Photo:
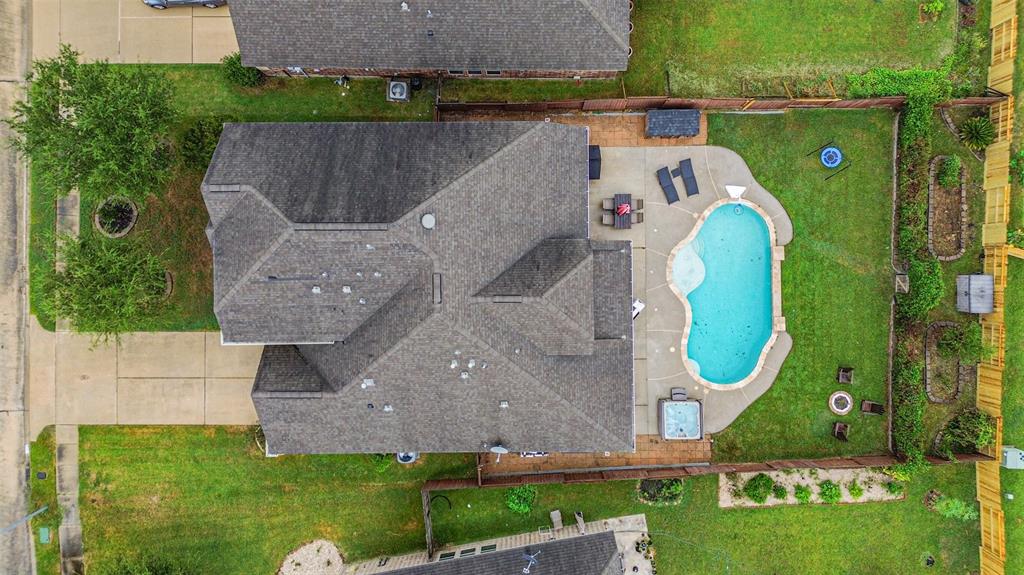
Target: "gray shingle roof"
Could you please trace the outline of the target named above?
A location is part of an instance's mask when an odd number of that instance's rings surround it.
[[[202,188],[212,218],[208,233],[213,247],[215,308],[226,342],[279,344],[266,347],[252,395],[272,452],[477,451],[497,442],[522,450],[569,451],[630,450],[633,442],[632,403],[631,249],[628,243],[587,240],[587,150],[585,129],[544,123],[227,125]],[[408,161],[445,174],[449,160],[457,166],[458,178],[417,174],[417,181],[447,181],[385,223],[337,222],[363,209],[345,195],[373,198],[372,186],[356,187],[346,179],[347,158],[380,145],[383,133]],[[315,173],[287,182],[266,167],[303,162],[304,150],[336,132],[346,134],[345,155],[317,159],[305,172],[328,170],[333,179]],[[289,209],[305,203],[304,196],[315,196],[321,206],[352,206],[330,214]],[[488,154],[474,153],[477,165],[464,165],[469,153],[435,150],[444,146],[461,148],[481,141]],[[355,173],[382,172],[382,181],[391,182],[391,164],[376,167],[371,153]],[[317,215],[316,224],[293,221],[284,213]],[[420,224],[424,213],[436,216],[433,230]],[[289,193],[264,197],[266,185]]]
[[[325,2],[321,0],[231,0],[231,13],[244,64],[251,66],[274,67],[402,69],[460,69],[552,71],[617,71],[626,70],[629,44],[629,0],[517,0],[509,3],[492,0],[347,0],[343,2]]]
[[[522,573],[528,562],[524,554],[534,555],[538,562],[529,569],[530,575],[609,575],[622,573],[614,532],[606,531],[601,533],[564,539],[518,548],[503,550],[469,557],[429,563],[385,572],[389,575],[510,575]]]

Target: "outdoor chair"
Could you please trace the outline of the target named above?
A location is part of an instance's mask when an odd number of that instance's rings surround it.
[[[844,384],[851,384],[852,386],[854,369],[851,367],[839,367],[837,374],[837,382]]]
[[[850,426],[848,424],[840,422],[835,422],[832,431],[832,435],[837,439],[845,442],[850,440],[848,438]]]
[[[613,211],[615,207],[613,198],[604,198],[602,201],[602,209],[608,211]]]
[[[686,401],[688,398],[688,394],[685,388],[676,387],[671,389],[671,401]]]
[[[589,160],[588,164],[589,178],[591,180],[599,180],[601,176],[601,153],[599,145],[589,145]]]
[[[678,201],[679,201],[679,196],[673,181],[672,180],[672,176],[667,167],[663,167],[657,171],[657,175],[659,183],[666,197],[668,205]]]
[[[642,199],[633,199],[630,204],[633,211],[639,211],[644,209],[644,203]]]
[[[643,213],[639,212],[631,212],[630,217],[631,215],[631,224],[638,224],[643,223],[644,219]]]
[[[683,181],[687,197],[693,196],[699,194],[699,188],[693,171],[691,159],[685,159],[680,161],[678,171],[680,177]]]
[[[868,400],[862,400],[861,405],[861,412],[867,414],[878,415],[882,415],[886,412],[883,404]]]
[[[602,213],[602,224],[611,226],[614,225],[614,216],[609,213]]]

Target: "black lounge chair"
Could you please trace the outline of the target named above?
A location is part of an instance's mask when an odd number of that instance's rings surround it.
[[[861,412],[867,414],[878,415],[882,415],[886,412],[883,404],[868,400],[862,400],[861,405]]]
[[[599,180],[601,176],[601,160],[602,162],[600,146],[596,145],[589,145],[589,180]]]
[[[854,369],[851,367],[840,367],[837,372],[837,379],[838,383],[845,384],[852,384],[853,380]]]
[[[685,159],[680,161],[678,171],[680,177],[683,181],[687,197],[693,196],[699,194],[699,188],[693,171],[691,159]]]
[[[848,435],[850,427],[848,424],[840,422],[835,422],[832,431],[832,435],[837,439],[845,442],[849,441]]]
[[[670,173],[668,167],[662,167],[657,172],[657,176],[661,187],[666,197],[668,205],[680,200]]]

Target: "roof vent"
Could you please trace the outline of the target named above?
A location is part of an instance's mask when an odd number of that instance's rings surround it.
[[[507,409],[509,406],[509,402],[506,400],[503,400],[499,401],[499,407],[502,409]]]
[[[346,294],[348,294],[352,293],[352,289],[350,285],[343,285],[342,288],[342,292]]]
[[[365,247],[368,251],[371,251],[375,249],[375,247],[371,244],[366,244]]]
[[[465,380],[469,378],[469,372],[467,371],[462,371],[460,374],[460,379],[461,379]]]
[[[374,278],[378,278],[382,277],[382,276],[381,272],[377,271],[373,272],[373,274]]]
[[[424,213],[421,218],[421,225],[426,229],[431,230],[435,228],[436,224],[436,219],[434,213]]]
[[[429,37],[433,37],[434,35],[434,34],[433,30],[429,30],[428,28],[427,32],[427,36]]]
[[[357,271],[356,274],[357,277],[362,278],[363,278],[363,272],[361,271]]]
[[[359,298],[358,303],[361,305],[365,305],[366,303],[366,299],[364,298]]]
[[[383,409],[384,412],[389,413],[393,412],[393,407],[389,404],[384,404]]]
[[[450,368],[453,369],[457,368],[459,365],[459,364],[458,360],[454,359],[450,362]]]
[[[407,2],[401,2],[401,10],[405,12],[411,11]]]
[[[311,290],[313,294],[320,294],[322,290],[320,286],[316,285],[314,285]]]
[[[364,378],[362,382],[361,387],[363,389],[365,389],[369,387],[374,387],[375,383],[374,379],[370,378]]]
[[[471,369],[475,367],[476,365],[476,360],[471,358],[471,359],[468,360],[467,367]]]

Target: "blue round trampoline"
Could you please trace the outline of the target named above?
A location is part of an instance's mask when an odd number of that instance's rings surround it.
[[[820,160],[823,166],[830,169],[835,168],[842,163],[843,156],[841,151],[838,147],[830,146],[822,149],[820,156]]]

